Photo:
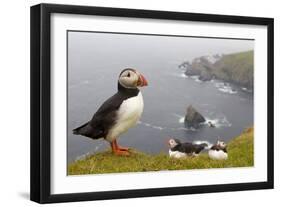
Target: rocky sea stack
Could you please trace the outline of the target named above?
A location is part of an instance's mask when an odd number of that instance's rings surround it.
[[[187,108],[187,110],[184,121],[186,127],[189,128],[193,127],[194,128],[198,128],[201,122],[202,123],[206,121],[204,117],[191,105]]]

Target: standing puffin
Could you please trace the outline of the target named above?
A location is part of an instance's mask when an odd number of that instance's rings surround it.
[[[143,110],[143,98],[141,92],[138,88],[139,87],[147,86],[148,84],[144,76],[134,69],[130,68],[126,68],[120,73],[118,81],[118,92],[104,102],[93,116],[90,121],[75,129],[73,129],[73,133],[77,135],[82,135],[94,139],[104,138],[106,140],[111,144],[112,152],[116,155],[129,155],[129,149],[118,145],[116,140],[120,135],[124,133],[130,128],[136,125],[142,114]]]
[[[227,149],[227,145],[222,141],[220,141],[218,140],[216,144],[211,147],[208,153],[210,158],[214,160],[226,160],[228,157]]]
[[[198,156],[200,152],[208,146],[206,143],[198,144],[191,143],[187,142],[185,143],[181,143],[181,141],[177,139],[170,139],[168,142],[169,148],[170,146],[169,152],[169,156],[173,158],[184,158],[188,156]]]

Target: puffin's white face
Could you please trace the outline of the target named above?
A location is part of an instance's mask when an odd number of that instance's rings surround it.
[[[118,80],[121,85],[126,88],[134,88],[141,87],[149,85],[148,84],[146,80],[142,74],[141,75],[138,71],[128,68],[130,69],[124,69],[121,73]]]
[[[168,142],[169,146],[172,148],[179,144],[180,143],[177,143],[175,139],[170,139]]]
[[[223,149],[226,148],[226,143],[222,141],[219,141],[218,139],[217,144],[217,145]]]

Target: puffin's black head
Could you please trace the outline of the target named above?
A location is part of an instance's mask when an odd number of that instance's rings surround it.
[[[127,68],[120,72],[118,83],[125,88],[134,89],[140,87],[146,86],[148,85],[147,81],[142,74],[141,74],[136,70],[131,68]]]
[[[171,138],[173,139],[169,139],[168,143],[171,149],[172,148],[173,148],[178,145],[181,144],[181,141],[178,139]]]
[[[216,145],[221,149],[226,149],[227,146],[225,142],[218,140]]]

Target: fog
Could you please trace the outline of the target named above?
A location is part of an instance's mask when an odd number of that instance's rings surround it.
[[[254,50],[254,41],[250,40],[201,38],[161,36],[141,35],[116,34],[104,33],[79,32],[68,32],[68,40],[72,43],[68,45],[69,50],[74,52],[69,53],[69,58],[73,67],[79,69],[78,71],[72,70],[73,73],[77,72],[81,73],[82,68],[78,66],[82,62],[93,69],[98,70],[107,67],[115,66],[140,68],[146,62],[150,62],[167,63],[179,64],[186,60],[190,61],[194,58],[205,55],[226,54],[250,50]],[[94,67],[96,66],[103,66],[102,68]],[[92,64],[93,60],[96,64]],[[120,70],[123,68],[118,68],[116,69]]]

